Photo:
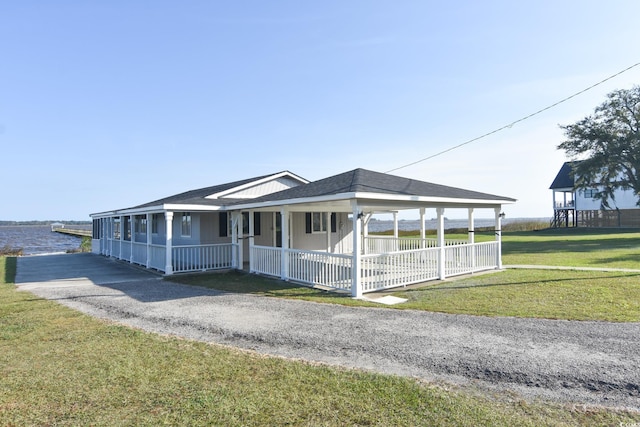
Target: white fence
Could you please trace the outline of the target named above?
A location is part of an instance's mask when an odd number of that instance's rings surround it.
[[[211,245],[197,245],[173,246],[172,251],[172,264],[173,272],[183,272],[233,268],[233,244],[213,244]],[[162,245],[125,241],[114,239],[107,239],[105,250],[109,251],[110,256],[164,272],[166,268],[166,247]]]
[[[351,279],[352,257],[351,255],[329,253],[325,252],[308,251],[288,249],[285,252],[287,257],[288,265],[289,278],[296,281],[316,285],[320,285],[338,289],[351,290]]]
[[[396,238],[392,236],[368,236],[363,238],[363,245],[365,254],[382,254],[401,251],[407,251],[430,248],[439,246],[436,238]],[[460,245],[468,244],[468,241],[459,239],[445,239],[445,246]]]
[[[486,242],[469,245],[445,247],[445,276],[451,276],[470,273],[497,267],[497,242]]]
[[[404,251],[392,253],[371,255],[362,255],[361,260],[361,277],[362,291],[367,292],[401,286],[438,279],[438,261],[440,252],[440,248],[428,248],[409,251]]]
[[[202,271],[207,270],[231,268],[233,263],[232,250],[233,244],[211,244],[209,245],[190,245],[174,246],[172,249],[173,271],[177,272]]]
[[[166,256],[166,247],[163,245],[155,245],[151,244],[149,248],[150,252],[150,263],[149,267],[155,269],[159,271],[165,271]]]
[[[499,243],[495,241],[471,244],[449,240],[444,248],[431,247],[433,239],[402,239],[373,237],[365,240],[371,249],[388,250],[398,246],[402,250],[360,255],[360,284],[363,293],[413,284],[438,279],[442,273],[447,277],[497,268]],[[250,271],[313,285],[319,285],[342,290],[350,290],[352,285],[353,255],[260,246],[251,246],[250,251]],[[201,245],[173,246],[172,251],[172,266],[174,272],[184,272],[234,268],[234,252],[239,246],[231,244]],[[162,245],[149,245],[141,243],[108,239],[105,246],[113,257],[140,264],[165,272],[166,248]],[[424,248],[406,249],[416,246],[428,246]],[[440,263],[440,255],[444,255],[444,261]],[[445,271],[438,271],[441,264]]]
[[[146,266],[147,258],[147,244],[143,243],[133,242],[132,245],[132,262],[141,265]]]
[[[281,255],[282,251],[281,248],[260,246],[251,246],[250,267],[250,272],[258,273],[277,277],[281,277]]]
[[[308,284],[325,286],[337,289],[344,289],[349,290],[351,286],[351,269],[352,259],[350,255],[292,249],[285,249],[285,263],[286,279]],[[282,270],[282,248],[259,246],[251,246],[250,271],[257,273],[278,277],[283,277]]]

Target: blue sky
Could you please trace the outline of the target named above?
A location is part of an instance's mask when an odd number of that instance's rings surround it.
[[[314,180],[359,167],[384,172],[438,152],[520,119],[640,61],[638,52],[640,1],[435,2],[429,1],[235,1],[20,1],[0,2],[0,178],[2,182],[0,220],[88,219],[90,213],[131,206],[187,190],[283,170]],[[519,202],[504,208],[509,217],[552,216],[551,192],[547,189],[566,157],[555,148],[563,139],[559,124],[570,124],[591,113],[610,91],[640,84],[640,66],[635,68],[563,104],[505,130],[436,158],[393,172],[402,176],[516,198]]]

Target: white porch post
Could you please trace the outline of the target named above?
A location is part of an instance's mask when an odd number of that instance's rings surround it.
[[[123,240],[124,236],[123,223],[123,216],[119,216],[119,252],[118,257],[119,259],[123,259],[122,252]]]
[[[501,218],[502,220],[501,211],[501,206],[494,209],[495,214],[495,238],[497,242],[496,257],[496,265],[497,269],[502,269],[501,252]]]
[[[398,212],[393,212],[394,230],[394,238],[397,239],[398,237]]]
[[[423,207],[421,208],[420,209],[420,236],[421,242],[420,246],[422,250],[426,247],[426,240],[425,219],[425,208]]]
[[[289,212],[287,208],[283,206],[281,209],[281,230],[282,234],[281,255],[281,279],[287,281],[289,278],[289,270],[288,253],[287,249],[289,249]]]
[[[151,253],[152,235],[151,230],[152,232],[152,214],[148,213],[146,215],[146,268],[151,268]]]
[[[244,229],[242,212],[237,212],[237,222],[238,256],[238,267],[240,270],[244,270],[244,235],[243,231]]]
[[[105,225],[106,223],[105,218],[101,218],[100,220],[101,238],[100,242],[101,254],[104,255],[106,254],[106,234],[105,229],[106,229]]]
[[[129,262],[132,263],[134,262],[134,244],[135,240],[134,215],[130,215],[129,218],[129,223],[130,237],[129,241],[130,251],[130,257]]]
[[[106,254],[107,256],[111,256],[111,250],[113,235],[113,227],[112,223],[113,221],[113,217],[109,217],[108,216],[106,225],[107,233],[107,247]]]
[[[469,207],[468,212],[468,242],[470,245],[474,245],[475,239],[474,212],[474,209]],[[472,246],[469,250],[471,268],[475,270],[476,264],[476,251],[475,246]]]
[[[249,211],[249,271],[253,273],[253,248],[255,239],[254,238],[254,226],[255,228],[254,219],[254,211]]]
[[[242,267],[238,262],[238,256],[241,249],[238,243],[237,220],[238,212],[231,212],[230,216],[231,224],[231,233],[233,249],[234,248],[236,249],[232,251],[232,265],[237,269],[242,269]]]
[[[172,259],[172,238],[173,220],[174,212],[165,212],[166,243],[165,246],[165,274],[169,275],[173,274]]]
[[[364,254],[368,254],[369,252],[368,247],[369,249],[368,235],[369,237],[369,221],[372,217],[372,213],[370,213],[364,216],[364,224],[362,228],[363,236],[362,243],[363,241],[362,252]]]
[[[325,222],[326,232],[326,239],[327,253],[331,253],[331,213],[327,211],[326,216]]]
[[[444,221],[444,208],[437,208],[437,245],[439,249],[438,262],[438,278],[443,281],[446,277],[445,266],[445,256]]]
[[[474,209],[469,207],[468,212],[468,243],[472,244],[475,243],[475,238],[474,217]]]
[[[351,293],[352,297],[357,298],[362,297],[361,274],[361,244],[362,240],[361,235],[361,222],[359,217],[359,212],[357,201],[352,201],[353,231],[353,249],[352,272],[351,277],[352,281],[351,288]]]

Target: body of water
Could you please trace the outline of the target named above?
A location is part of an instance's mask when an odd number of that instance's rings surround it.
[[[12,226],[0,226],[0,248],[7,246],[14,248],[22,248],[25,255],[31,255],[66,252],[68,250],[73,250],[78,249],[81,243],[81,237],[72,236],[54,232],[51,231],[51,226],[45,225]],[[72,228],[86,228],[82,226],[75,226]],[[87,228],[91,228],[90,224]]]
[[[393,220],[377,220],[369,222],[369,232],[375,232],[393,230]],[[420,230],[420,220],[400,220],[398,223],[398,229],[408,231]],[[445,219],[444,223],[445,229],[460,228],[468,228],[468,219]],[[518,222],[540,221],[548,223],[550,218],[506,218],[501,221],[503,225]],[[493,227],[495,224],[495,219],[475,218],[474,223],[475,228],[488,227]],[[437,219],[425,220],[425,227],[428,231],[437,229]]]
[[[25,255],[31,255],[66,252],[66,251],[78,249],[81,243],[81,238],[53,232],[48,225],[39,225],[17,226],[0,226],[0,248],[6,246],[13,248],[22,248]],[[374,232],[393,230],[393,220],[377,220],[369,222],[369,231]],[[399,230],[420,230],[420,220],[402,220],[398,222]],[[445,219],[445,229],[456,228],[466,228],[468,224],[466,219]],[[475,219],[474,223],[476,228],[485,227],[494,227],[494,219]],[[548,218],[513,218],[503,220],[503,224],[521,221],[548,221]],[[425,225],[427,230],[438,228],[436,219],[425,220]],[[91,229],[91,225],[79,226],[74,225],[73,228],[82,228]]]

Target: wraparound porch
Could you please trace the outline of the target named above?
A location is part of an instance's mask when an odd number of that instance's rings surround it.
[[[442,247],[427,247],[423,249],[403,250],[395,252],[369,254],[360,256],[359,277],[360,294],[369,292],[392,288],[454,276],[498,268],[497,257],[499,242],[453,244]],[[353,254],[337,254],[324,252],[256,246],[251,247],[250,268],[251,273],[262,274],[311,285],[321,286],[337,290],[353,292],[354,260]],[[402,246],[406,239],[390,238],[398,246]]]

